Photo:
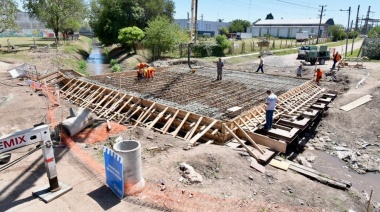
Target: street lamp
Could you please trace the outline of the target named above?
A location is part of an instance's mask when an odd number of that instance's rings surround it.
[[[344,10],[340,9],[340,11],[347,11],[349,12],[348,17],[348,22],[346,34],[346,44],[345,57],[347,57],[348,40],[349,26],[350,19],[351,5],[348,10]]]

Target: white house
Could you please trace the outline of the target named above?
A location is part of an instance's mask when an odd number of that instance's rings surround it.
[[[251,26],[247,28],[247,33],[252,33],[253,37],[260,37],[269,34],[270,36],[284,38],[295,38],[297,32],[301,32],[306,31],[311,35],[318,36],[318,30],[320,19],[306,19],[288,20],[282,19],[278,20],[272,19],[270,20],[261,20],[257,22]],[[334,21],[330,18],[331,19],[322,19],[321,24],[320,33],[320,37],[328,37],[328,30],[329,26],[334,25]]]
[[[208,35],[212,37],[213,37],[219,34],[219,29],[222,27],[227,27],[227,29],[230,25],[230,23],[225,22],[211,21],[197,20],[197,29],[198,35]],[[184,30],[189,30],[190,26],[190,19],[175,19],[175,22]]]

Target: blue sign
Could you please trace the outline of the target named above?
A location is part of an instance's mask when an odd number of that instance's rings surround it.
[[[121,199],[123,198],[124,190],[123,169],[123,158],[117,154],[112,150],[106,147],[105,146],[103,150],[104,156],[105,166],[106,178],[106,182],[107,184],[116,195]]]

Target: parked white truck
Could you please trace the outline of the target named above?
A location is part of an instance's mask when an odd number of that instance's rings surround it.
[[[252,38],[252,33],[248,33],[238,32],[236,35],[236,39],[238,40]]]
[[[302,31],[304,32],[300,32],[296,33],[296,41],[299,42],[303,42],[309,40],[309,33],[306,31]]]

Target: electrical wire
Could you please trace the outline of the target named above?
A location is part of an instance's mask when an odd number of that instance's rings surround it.
[[[7,169],[16,164],[27,157],[28,156],[35,152],[39,150],[43,147],[47,145],[46,144],[44,145],[37,145],[35,149],[34,149],[22,156],[7,164],[1,167],[0,168],[0,173]]]

